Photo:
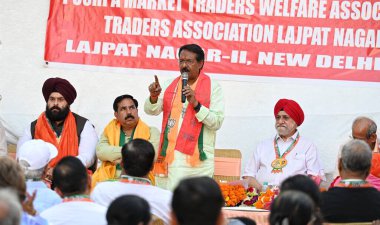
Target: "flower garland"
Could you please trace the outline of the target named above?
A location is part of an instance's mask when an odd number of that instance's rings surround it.
[[[223,197],[225,201],[225,206],[236,206],[242,202],[246,197],[246,193],[244,187],[241,185],[220,184],[219,184]]]
[[[270,210],[270,207],[273,200],[277,197],[279,193],[279,189],[277,188],[269,189],[269,188],[264,192],[262,192],[258,198],[258,199],[254,205],[257,209],[263,209]]]
[[[255,188],[249,187],[246,191],[242,185],[230,184],[226,184],[222,183],[224,184],[219,184],[223,197],[225,201],[225,206],[232,207],[242,205],[242,206],[255,207],[258,209],[262,209],[269,210],[272,202],[279,194],[279,187],[273,187],[269,188],[264,192],[258,192]]]

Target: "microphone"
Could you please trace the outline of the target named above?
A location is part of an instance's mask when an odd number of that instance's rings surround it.
[[[188,79],[188,72],[182,72],[181,77],[182,75],[182,89],[187,85]],[[181,97],[181,102],[184,103],[185,103],[186,99],[186,97],[183,93],[183,91]]]

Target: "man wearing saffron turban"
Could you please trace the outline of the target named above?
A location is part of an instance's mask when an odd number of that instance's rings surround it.
[[[178,54],[179,58],[179,69],[182,75],[165,83],[162,87],[163,95],[160,95],[161,91],[161,87],[156,76],[155,82],[149,85],[149,89],[150,95],[147,99],[144,106],[144,111],[150,115],[158,115],[163,111],[163,117],[158,159],[156,161],[154,170],[156,174],[168,174],[168,188],[172,190],[176,187],[180,180],[186,177],[197,176],[207,176],[211,177],[214,173],[214,153],[216,136],[216,132],[222,125],[224,118],[224,99],[222,90],[219,84],[211,79],[202,71],[204,64],[204,52],[201,47],[195,44],[189,44],[181,47]],[[186,85],[180,80],[189,80]]]
[[[58,78],[50,78],[45,81],[42,88],[42,92],[46,103],[46,110],[40,114],[37,120],[33,121],[25,131],[23,135],[18,141],[17,148],[18,149],[27,141],[33,139],[41,139],[56,146],[58,150],[58,155],[49,162],[48,167],[48,175],[62,157],[69,156],[76,156],[87,168],[93,165],[95,158],[95,149],[98,139],[97,135],[93,126],[87,119],[70,111],[70,106],[76,98],[77,94],[75,89],[66,79]]]
[[[324,173],[320,161],[316,146],[301,135],[297,128],[304,122],[304,112],[297,102],[289,99],[280,99],[276,104],[274,108],[275,126],[277,133],[275,137],[264,141],[259,144],[246,165],[242,178],[247,180],[249,185],[261,190],[264,183],[271,185],[279,185],[285,179],[290,176],[298,174],[302,174],[310,176],[319,184],[320,181],[325,179]]]

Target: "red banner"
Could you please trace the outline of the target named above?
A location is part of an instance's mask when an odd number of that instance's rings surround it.
[[[177,55],[178,47],[190,43],[197,43],[205,50],[206,72],[235,75],[287,77],[321,79],[364,81],[380,82],[380,1],[303,0],[124,0],[51,0],[47,29],[45,51],[45,61],[114,67],[172,70],[178,70]]]

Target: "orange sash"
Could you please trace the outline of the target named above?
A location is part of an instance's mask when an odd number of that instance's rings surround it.
[[[204,158],[203,148],[202,133],[203,123],[198,121],[195,115],[196,113],[191,104],[188,105],[179,131],[177,135],[179,121],[183,103],[181,103],[181,91],[182,87],[180,84],[180,77],[177,77],[168,87],[164,93],[163,104],[163,116],[162,131],[160,139],[160,144],[159,157],[155,166],[155,173],[158,174],[167,173],[167,163],[171,163],[174,159],[174,150],[179,151],[189,156],[187,161],[192,166],[198,165],[202,151]],[[209,77],[202,73],[201,72],[195,84],[195,89],[192,87],[195,93],[195,97],[202,106],[209,108],[210,104],[211,90],[211,81]],[[173,121],[175,122],[173,126]]]
[[[78,140],[76,124],[75,117],[70,110],[64,122],[63,129],[61,136],[57,137],[50,124],[46,116],[44,111],[37,120],[34,138],[37,139],[41,139],[52,144],[56,146],[58,150],[58,155],[53,159],[49,163],[48,168],[54,167],[63,157],[70,156],[77,156],[78,154],[79,141]],[[59,142],[57,141],[59,137]]]
[[[94,188],[97,183],[100,182],[111,179],[114,179],[116,175],[116,165],[112,162],[107,161],[103,161],[101,165],[92,176],[92,188]],[[120,146],[120,140],[121,126],[119,122],[114,118],[104,129],[104,134],[107,138],[110,145],[116,146]],[[148,125],[144,123],[140,118],[135,129],[132,139],[139,138],[149,141],[150,137],[150,129]],[[154,186],[155,182],[154,176],[151,171],[148,175],[149,179]]]

